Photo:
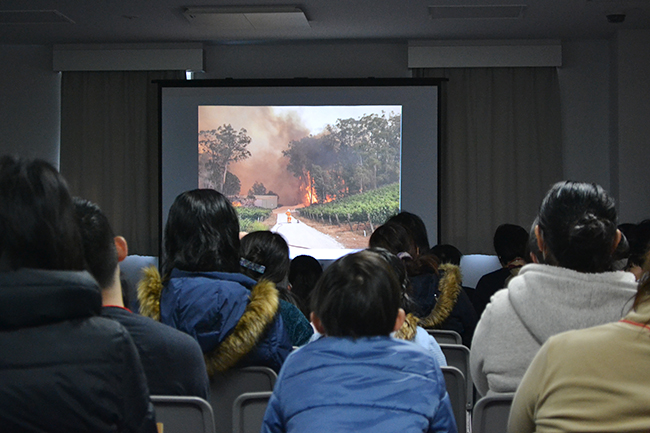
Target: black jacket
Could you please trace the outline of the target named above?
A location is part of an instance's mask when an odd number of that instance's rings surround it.
[[[156,432],[154,416],[142,367],[137,351],[128,333],[118,322],[99,317],[101,310],[101,295],[95,282],[88,273],[24,269],[13,272],[0,273],[0,431],[5,432],[152,432]]]

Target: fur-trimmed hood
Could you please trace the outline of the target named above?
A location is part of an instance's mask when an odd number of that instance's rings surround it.
[[[420,326],[427,328],[437,328],[449,317],[456,303],[462,287],[462,278],[459,266],[451,264],[444,264],[439,267],[441,276],[438,287],[440,294],[434,308],[427,316],[420,319]]]
[[[267,365],[277,370],[292,347],[280,320],[275,320],[279,307],[278,293],[273,283],[266,281],[256,283],[244,275],[215,272],[196,273],[173,270],[168,281],[163,281],[157,269],[152,267],[145,270],[145,276],[138,286],[138,298],[140,302],[140,313],[192,335],[199,343],[204,353],[208,374],[225,371],[234,366],[243,358],[257,351],[253,356],[257,365]],[[271,362],[263,362],[267,356],[273,358]]]

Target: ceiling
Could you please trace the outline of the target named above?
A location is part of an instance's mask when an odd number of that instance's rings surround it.
[[[310,26],[259,30],[255,29],[237,30],[214,26],[192,24],[183,15],[185,8],[199,6],[241,7],[278,5],[275,0],[86,0],[3,0],[0,4],[0,44],[139,43],[201,42],[206,43],[250,43],[276,41],[381,40],[387,41],[505,39],[567,39],[608,38],[620,29],[650,29],[650,0],[305,0],[280,5],[300,7],[307,18]],[[523,5],[523,14],[518,18],[466,18],[480,13],[503,10],[499,8],[490,9],[486,7]],[[456,12],[465,18],[433,19],[429,12],[431,6],[464,6],[460,8],[439,10]],[[625,22],[616,24],[609,23],[606,17],[609,13],[626,14]]]

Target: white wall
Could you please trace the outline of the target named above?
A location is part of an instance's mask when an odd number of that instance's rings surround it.
[[[58,167],[59,162],[60,128],[60,74],[52,71],[52,51],[50,47],[17,45],[0,45],[0,62],[3,66],[0,79],[0,155],[17,154],[28,157],[37,157],[48,161]]]
[[[610,102],[610,41],[604,40],[574,41],[564,41],[562,45],[563,55],[563,65],[558,70],[561,96],[563,140],[563,164],[564,177],[571,180],[597,183],[613,194],[610,176],[610,120],[609,116]]]
[[[293,78],[297,77],[320,78],[408,77],[412,76],[408,67],[407,43],[333,42],[335,43],[303,43],[268,45],[222,45],[205,47],[205,74],[196,74],[196,78],[203,79],[237,78],[241,79],[256,78]]]
[[[614,164],[618,171],[619,193],[619,219],[624,222],[637,222],[650,217],[650,78],[650,30],[619,31],[615,43],[615,56],[616,72],[614,80],[616,102],[614,111],[616,124],[617,146],[614,150],[614,155],[619,159]]]

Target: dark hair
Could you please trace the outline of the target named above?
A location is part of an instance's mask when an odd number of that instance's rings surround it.
[[[390,266],[396,276],[401,288],[401,292],[400,307],[404,309],[407,314],[415,311],[418,307],[412,297],[412,288],[410,280],[408,276],[404,261],[399,258],[388,250],[381,248],[369,248],[368,250],[381,256]]]
[[[611,271],[613,260],[612,256],[617,227],[617,215],[613,200],[602,187],[595,184],[566,181],[554,184],[543,200],[538,214],[540,231],[546,247],[545,256],[546,263],[571,269],[581,272],[594,273]]]
[[[529,233],[522,226],[511,224],[502,224],[496,229],[493,241],[494,249],[502,265],[505,265],[517,258],[524,258],[527,243],[529,239]]]
[[[399,224],[389,222],[375,229],[369,240],[369,248],[382,248],[387,250],[396,255],[404,261],[407,272],[410,277],[427,273],[437,273],[438,262],[434,256],[418,255],[416,246],[411,236],[406,228]]]
[[[646,253],[648,252],[650,244],[650,220],[644,220],[641,222],[632,226],[633,227],[627,226],[624,232],[629,244],[629,249],[628,266],[638,266],[643,268],[646,260]]]
[[[537,216],[532,224],[531,229],[528,236],[528,240],[526,246],[525,255],[524,260],[528,263],[533,263],[533,257],[530,255],[534,255],[538,263],[544,263],[543,258],[538,246],[537,239],[535,232],[535,228],[538,224],[538,218]]]
[[[255,266],[248,266],[240,264],[240,272],[256,280],[265,279],[277,284],[283,283],[288,275],[290,263],[288,245],[284,238],[279,234],[268,231],[256,231],[248,234],[241,239],[241,244],[240,253],[242,258],[255,265],[260,265],[264,267],[263,272],[258,271],[262,269],[250,269]]]
[[[115,270],[118,265],[118,255],[114,240],[115,235],[106,216],[96,204],[84,199],[74,197],[73,201],[84,247],[85,259],[90,272],[98,283],[101,289],[107,288],[113,284],[115,280]]]
[[[53,166],[43,160],[30,160],[7,156],[0,158],[0,270],[16,270],[22,267],[52,270],[85,270],[82,242],[75,218],[74,210],[66,182]]]
[[[432,247],[429,253],[437,257],[440,264],[450,263],[460,267],[460,262],[463,255],[459,249],[452,245],[448,244],[444,244],[440,245],[436,245]]]
[[[342,336],[355,337],[389,335],[393,330],[400,306],[401,290],[399,281],[387,261],[375,252],[366,250],[344,256],[336,261],[325,270],[312,295],[312,309],[321,322],[328,336]]]
[[[311,293],[323,272],[322,266],[316,259],[311,256],[305,255],[300,255],[291,260],[288,278],[291,285],[291,291],[297,299],[300,308],[304,315],[308,318],[311,311],[310,304]]]
[[[419,254],[424,254],[429,251],[430,246],[426,227],[422,219],[417,215],[406,211],[402,211],[388,219],[385,223],[393,223],[401,225],[408,231],[419,251]]]
[[[170,209],[164,233],[164,244],[162,268],[162,274],[167,277],[172,269],[176,268],[181,270],[193,272],[204,272],[217,271],[234,273],[239,272],[239,224],[236,211],[226,197],[214,190],[208,189],[196,189],[180,194],[174,201]]]

